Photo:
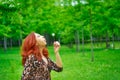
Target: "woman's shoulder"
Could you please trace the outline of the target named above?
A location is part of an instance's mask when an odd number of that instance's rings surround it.
[[[34,54],[30,54],[28,57],[29,60],[35,60],[35,55]]]
[[[32,54],[31,54],[27,57],[32,58],[36,55]]]

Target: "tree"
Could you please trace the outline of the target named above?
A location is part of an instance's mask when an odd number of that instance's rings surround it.
[[[0,4],[0,9],[2,18],[1,19],[1,23],[0,27],[2,27],[1,34],[0,32],[1,36],[5,37],[4,38],[4,51],[8,50],[7,49],[7,37],[10,37],[10,35],[8,34],[11,30],[10,26],[9,28],[10,21],[10,17],[13,13],[11,12],[14,12],[18,9],[19,5],[20,4],[15,4],[15,2],[10,0],[11,1],[6,1],[8,0],[4,1],[1,1]]]

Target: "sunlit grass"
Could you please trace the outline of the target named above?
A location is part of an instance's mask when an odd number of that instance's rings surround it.
[[[120,57],[119,59],[120,54],[120,50],[116,50],[108,49],[110,50],[102,49],[103,50],[96,49],[94,53],[95,58],[94,62],[91,62],[91,55],[90,51],[85,51],[85,55],[84,56],[81,52],[77,54],[77,53],[73,51],[72,50],[70,54],[69,55],[68,51],[61,52],[62,56],[61,54],[63,60],[64,70],[63,72],[59,74],[55,72],[52,73],[53,80],[118,80],[120,79],[119,74],[120,76],[120,64],[119,66],[120,62]],[[67,48],[62,48],[62,50],[64,50]]]
[[[94,62],[91,62],[91,55],[90,48],[88,47],[85,51],[84,56],[80,50],[80,53],[76,53],[76,51],[75,47],[71,48],[65,47],[67,46],[62,46],[60,52],[63,63],[63,72],[58,73],[53,71],[52,72],[51,76],[52,80],[119,80],[120,78],[120,57],[120,50],[118,49],[112,50],[114,49],[107,49],[101,48],[103,49],[96,48],[94,52],[94,56],[95,56]],[[8,49],[8,52],[7,50],[5,54],[3,50],[4,49],[0,49],[0,80],[20,80],[23,68],[21,64],[21,59],[20,52],[19,48],[14,48],[12,49]],[[55,60],[55,57],[53,51],[53,47],[48,47],[48,48],[50,55],[51,59]],[[88,48],[89,50],[87,50]]]

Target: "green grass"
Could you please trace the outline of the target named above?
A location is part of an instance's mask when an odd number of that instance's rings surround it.
[[[52,80],[120,80],[120,49],[114,49],[116,50],[110,49],[102,49],[97,48],[93,50],[95,50],[94,53],[95,58],[94,62],[91,62],[91,54],[90,50],[87,50],[88,48],[85,50],[85,54],[83,56],[82,52],[78,53],[75,52],[75,47],[71,48],[71,49],[65,46],[62,46],[60,52],[63,63],[63,68],[64,66],[63,72],[58,73],[53,71],[52,72],[51,74]],[[21,57],[19,53],[20,53],[19,48],[14,48],[12,49],[8,49],[8,50],[5,54],[4,52],[1,48],[0,51],[0,80],[20,80],[20,79],[22,72],[23,68],[21,64]],[[53,52],[53,47],[48,47],[50,54],[50,56],[54,61],[55,59]]]

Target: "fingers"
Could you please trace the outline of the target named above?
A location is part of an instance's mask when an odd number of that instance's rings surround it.
[[[54,47],[54,51],[55,53],[59,52],[60,44],[58,41],[56,41],[53,43]]]
[[[54,45],[56,47],[60,46],[60,44],[57,40],[56,42],[55,40]]]

